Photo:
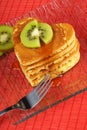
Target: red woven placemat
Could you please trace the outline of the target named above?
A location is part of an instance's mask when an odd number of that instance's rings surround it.
[[[77,95],[77,96],[70,99],[56,106],[45,111],[44,112],[37,115],[24,122],[17,126],[13,126],[11,122],[9,120],[7,116],[7,115],[0,117],[0,130],[29,130],[27,129],[34,130],[86,130],[87,128],[87,104],[86,106],[87,98],[87,92],[84,92],[84,93]],[[7,21],[9,21],[14,18],[20,16],[25,13],[26,13],[35,8],[45,3],[49,2],[49,0],[24,0],[4,0],[6,1],[2,0],[2,1],[0,0],[0,23],[4,23]],[[87,2],[86,0],[82,1],[86,4]],[[80,2],[77,0],[76,3],[77,4]],[[71,1],[75,2],[74,0]],[[0,107],[1,109],[1,105]]]

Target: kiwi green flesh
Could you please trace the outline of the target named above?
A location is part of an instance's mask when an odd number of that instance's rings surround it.
[[[35,29],[37,30],[38,26],[38,24],[37,20],[32,20],[34,21],[29,22],[23,29],[20,35],[20,37],[22,44],[26,47],[32,48],[36,48],[40,47],[40,42],[39,37],[38,37],[36,32]],[[33,31],[35,31],[34,35],[33,32]],[[35,35],[35,33],[36,33],[36,34]]]
[[[13,43],[11,41],[8,43],[3,45],[2,43],[0,46],[0,51],[5,51],[13,48]]]
[[[0,25],[0,51],[6,50],[5,51],[13,48],[12,34],[12,27],[10,26],[4,25]]]
[[[40,38],[46,45],[47,43],[48,45],[49,41],[50,43],[53,37],[53,31],[50,25],[46,23],[39,23],[38,26],[38,28],[41,32]]]

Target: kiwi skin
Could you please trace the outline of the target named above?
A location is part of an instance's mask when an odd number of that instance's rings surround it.
[[[8,37],[7,41],[3,42],[0,43],[0,52],[6,52],[12,49],[13,49],[13,45],[12,34],[12,28],[13,30],[12,26],[4,25],[0,25],[0,35],[3,35],[3,33],[7,33],[9,37]]]

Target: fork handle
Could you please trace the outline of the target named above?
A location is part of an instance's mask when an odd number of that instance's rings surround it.
[[[10,111],[14,109],[20,108],[21,110],[21,105],[18,103],[17,103],[13,105],[9,107],[8,107],[5,109],[1,111],[0,112],[0,116],[1,116]]]
[[[4,114],[13,109],[15,109],[15,108],[11,106],[1,111],[0,112],[0,116],[4,115]]]

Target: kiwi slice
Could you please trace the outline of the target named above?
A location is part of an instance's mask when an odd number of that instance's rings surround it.
[[[22,31],[20,36],[21,40],[21,41],[25,47],[35,48],[40,47],[40,41],[39,37],[38,24],[37,20],[34,20],[30,22],[23,28],[23,31]]]
[[[4,25],[0,25],[0,51],[6,51],[12,48],[13,48],[12,34],[12,27],[10,26]]]
[[[39,23],[38,28],[40,33],[40,37],[42,41],[46,44],[50,43],[53,37],[53,31],[50,25],[46,23]]]
[[[25,47],[36,48],[40,47],[41,45],[40,44],[40,40],[41,40],[46,44],[47,44],[52,40],[53,36],[53,31],[50,25],[46,23],[40,23],[36,20],[34,20],[30,22],[26,25],[25,26],[22,31],[20,35],[20,38],[22,43]]]

